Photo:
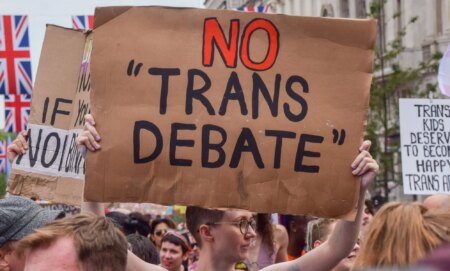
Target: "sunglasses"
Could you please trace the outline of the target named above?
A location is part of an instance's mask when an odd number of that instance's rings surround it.
[[[216,225],[229,224],[234,225],[239,227],[240,231],[243,235],[247,235],[249,231],[250,226],[255,233],[256,231],[256,221],[252,219],[251,220],[241,219],[243,220],[232,222],[223,222],[207,223],[207,225]]]
[[[158,230],[154,232],[155,236],[160,237],[164,235],[164,234],[168,232],[168,230],[166,229],[161,229],[163,230]]]

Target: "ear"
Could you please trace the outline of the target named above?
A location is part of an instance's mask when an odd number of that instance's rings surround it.
[[[314,240],[313,247],[314,248],[315,248],[322,244],[322,241],[318,240],[316,240],[315,242]]]
[[[9,263],[6,259],[6,254],[4,250],[0,249],[0,270],[4,271],[8,271],[10,270]]]
[[[199,234],[204,244],[206,242],[210,242],[214,241],[214,237],[211,233],[210,228],[210,226],[203,224],[199,227]]]

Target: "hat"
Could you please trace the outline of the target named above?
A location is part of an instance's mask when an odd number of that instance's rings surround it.
[[[13,240],[15,241],[20,240],[32,232],[36,229],[41,227],[54,220],[61,215],[62,211],[52,211],[43,208],[33,201],[25,198],[15,196],[11,196],[0,200],[0,247],[4,245],[8,241]]]

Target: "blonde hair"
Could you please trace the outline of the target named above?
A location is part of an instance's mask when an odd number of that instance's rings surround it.
[[[415,263],[429,252],[437,247],[443,242],[449,240],[450,213],[440,214],[428,212],[427,208],[423,204],[417,203],[408,203],[392,202],[384,205],[375,215],[370,225],[366,236],[356,259],[354,266],[355,269],[369,267],[396,266],[408,266]]]
[[[69,237],[73,239],[79,262],[85,271],[125,270],[126,266],[128,242],[120,230],[115,227],[113,223],[104,217],[99,217],[92,214],[79,214],[74,216],[54,221],[41,228],[19,241],[17,245],[17,252],[21,255],[27,251],[32,251],[39,248],[47,248],[60,238]]]
[[[311,251],[314,247],[314,242],[318,240],[323,242],[328,239],[328,235],[329,236],[331,232],[330,227],[333,223],[337,221],[336,219],[323,218],[320,218],[309,221],[307,226],[306,245],[306,251]]]

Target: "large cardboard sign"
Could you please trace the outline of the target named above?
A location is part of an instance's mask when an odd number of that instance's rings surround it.
[[[102,151],[87,155],[85,196],[88,200],[117,202],[122,201],[243,208],[254,211],[301,214],[310,213],[320,216],[341,216],[355,208],[359,186],[358,178],[352,176],[350,167],[362,140],[367,111],[373,59],[376,24],[373,20],[350,20],[298,17],[211,10],[146,7],[96,9],[91,69],[92,80],[91,107],[101,138]]]
[[[18,156],[12,164],[12,170],[8,189],[9,193],[77,205],[81,204],[81,197],[84,183],[85,165],[84,157],[78,148],[75,140],[84,123],[84,115],[89,112],[89,94],[90,88],[89,59],[92,46],[92,41],[87,33],[50,25],[47,29],[31,103],[31,111],[28,129],[28,139],[29,149],[26,154]]]
[[[421,99],[400,99],[400,118],[403,185],[405,194],[421,194],[450,193],[450,99],[439,100]]]

